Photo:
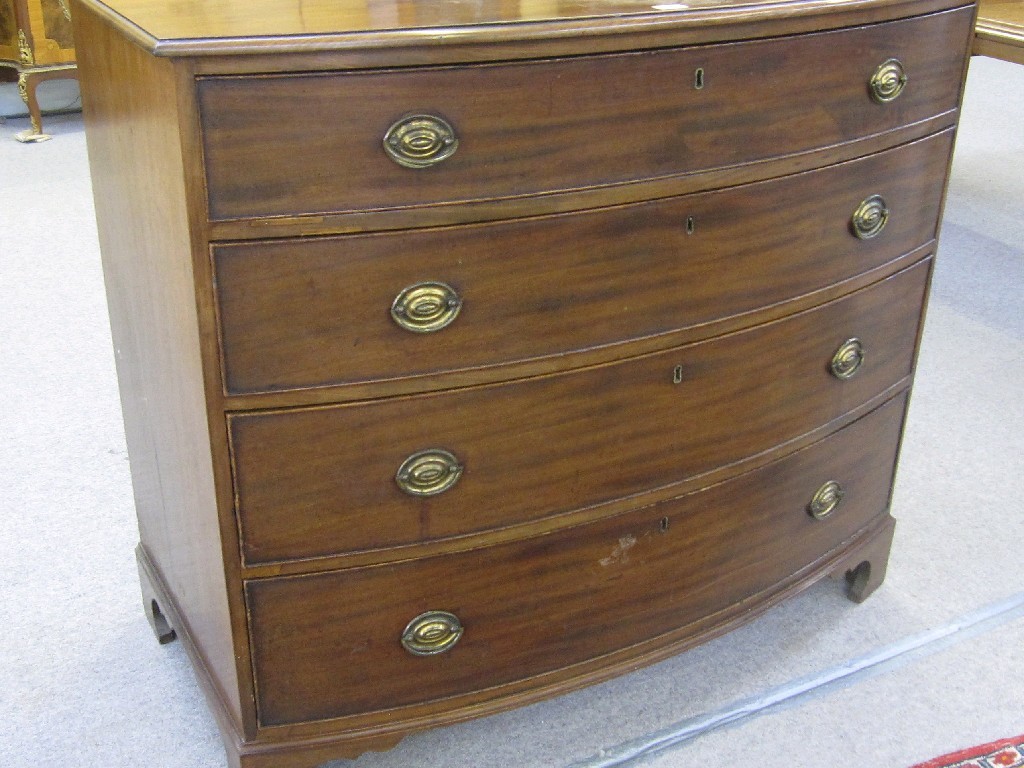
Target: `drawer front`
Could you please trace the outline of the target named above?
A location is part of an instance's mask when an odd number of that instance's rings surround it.
[[[913,123],[955,108],[972,17],[970,8],[842,31],[732,44],[492,65],[279,75],[202,77],[196,83],[202,122],[210,217],[215,220],[406,207],[510,197],[615,184],[733,165],[826,147]],[[895,100],[879,104],[870,94],[869,81],[881,64],[898,58],[909,80]],[[413,157],[426,156],[431,167],[409,168],[392,159],[385,148],[386,134]]]
[[[418,561],[307,576],[250,581],[246,586],[260,722],[267,725],[319,720],[428,702],[525,680],[607,654],[672,631],[761,593],[825,555],[887,508],[904,407],[901,396],[829,438],[756,471],[675,500],[531,540]],[[431,656],[413,655],[401,645],[403,630],[415,618],[432,610],[455,615],[464,632],[450,649]],[[839,483],[844,493],[841,503],[824,520],[811,517],[807,507],[819,487],[830,480]]]
[[[746,458],[815,429],[861,405],[910,374],[930,259],[873,286],[808,312],[728,336],[614,364],[506,384],[356,404],[228,416],[244,557],[251,563],[309,557],[432,540],[533,520],[661,488]],[[851,378],[841,379],[829,371],[832,359],[845,340],[855,337],[862,343],[866,360]]]
[[[694,327],[783,302],[874,268],[934,238],[952,137],[951,131],[860,160],[773,181],[641,204],[513,222],[418,231],[222,245],[213,248],[227,392],[234,394],[370,382],[470,369],[569,353]],[[891,215],[879,236],[859,240],[851,229],[851,216],[864,199],[877,194],[885,200]],[[418,318],[415,302],[431,302]],[[438,289],[455,305],[446,310]],[[406,315],[391,312],[399,304]]]

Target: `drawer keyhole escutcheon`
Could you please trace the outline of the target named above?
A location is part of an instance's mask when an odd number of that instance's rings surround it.
[[[828,480],[817,490],[807,508],[810,515],[816,519],[821,520],[832,514],[843,500],[845,493],[839,482]]]
[[[837,378],[841,380],[847,380],[853,377],[863,365],[865,357],[865,351],[860,339],[852,338],[844,342],[835,352],[830,362],[830,372]]]
[[[462,299],[452,287],[442,282],[423,282],[405,288],[395,298],[391,307],[391,315],[396,324],[406,330],[417,333],[428,333],[442,330],[453,322],[462,308]]]
[[[694,88],[697,90],[702,90],[705,85],[705,70],[702,68],[698,68],[695,70],[694,81]]]
[[[462,475],[463,467],[451,452],[441,449],[429,449],[412,454],[404,461],[396,474],[395,480],[401,490],[411,496],[427,497],[441,494],[453,487]]]
[[[871,96],[877,103],[887,103],[896,99],[902,93],[909,79],[902,64],[898,59],[890,58],[878,66],[870,79],[869,84]]]
[[[871,195],[863,200],[854,211],[851,221],[852,232],[859,239],[865,240],[873,238],[880,234],[889,219],[890,212],[885,200],[879,195]]]
[[[408,652],[417,656],[430,656],[444,653],[453,647],[463,635],[464,629],[458,617],[446,611],[429,611],[414,618],[407,626],[401,635],[401,643]]]
[[[451,125],[441,117],[428,115],[412,115],[399,120],[388,129],[383,140],[384,149],[392,160],[403,167],[413,169],[423,169],[437,165],[452,156],[457,150],[459,142]]]

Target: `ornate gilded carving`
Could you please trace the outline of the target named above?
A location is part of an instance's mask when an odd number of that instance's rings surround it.
[[[15,139],[23,143],[31,143],[40,142],[48,140],[50,136],[42,133],[42,127],[40,122],[32,112],[31,106],[30,113],[31,129],[17,133]],[[26,104],[30,106],[30,100],[28,81],[29,72],[20,72],[18,79],[18,87],[19,95]]]
[[[35,63],[32,48],[23,29],[19,28],[18,33],[19,55],[20,62],[24,65],[32,67]]]

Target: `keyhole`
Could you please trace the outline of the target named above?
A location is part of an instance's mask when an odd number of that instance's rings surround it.
[[[669,525],[669,517],[663,517],[660,522],[660,532],[667,532]]]
[[[694,234],[695,228],[695,218],[691,216],[686,219],[686,234],[690,235]]]
[[[695,72],[694,81],[694,87],[696,90],[700,90],[704,88],[705,82],[705,73],[703,68],[697,68]]]
[[[678,365],[674,367],[673,376],[673,384],[680,384],[683,379],[683,365]]]

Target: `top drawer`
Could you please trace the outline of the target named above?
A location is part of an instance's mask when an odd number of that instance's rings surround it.
[[[740,43],[517,63],[283,75],[201,77],[197,82],[211,218],[216,220],[396,208],[511,197],[618,184],[727,166],[817,149],[910,124],[955,108],[972,16],[970,8],[842,31]],[[872,75],[888,61],[897,59],[907,78],[906,87],[890,102],[872,96]],[[384,141],[391,130],[396,153],[427,167],[410,168],[391,158]]]

